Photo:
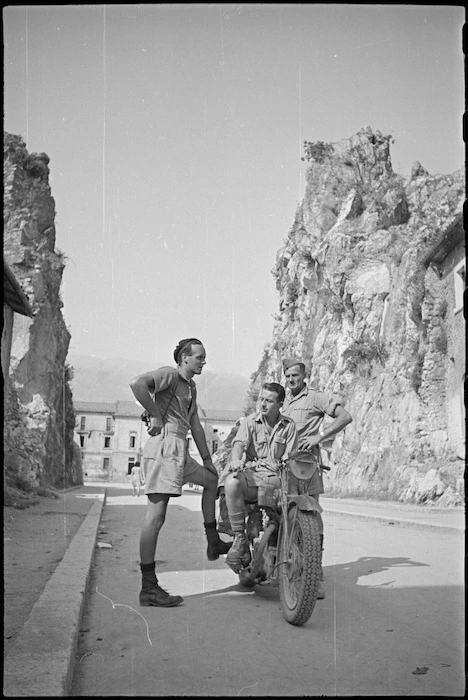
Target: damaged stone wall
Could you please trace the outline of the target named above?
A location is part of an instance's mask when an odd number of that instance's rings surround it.
[[[66,362],[70,336],[62,316],[60,290],[65,263],[63,254],[55,250],[55,204],[49,184],[49,157],[45,154],[29,154],[21,137],[4,133],[4,258],[27,296],[33,310],[33,319],[15,313],[10,366],[4,414],[4,471],[7,485],[18,486],[33,490],[41,486],[63,487],[83,483],[79,451],[73,441],[74,417],[71,387],[71,371]]]
[[[425,252],[462,210],[465,194],[464,174],[460,171],[450,175],[431,175],[416,162],[408,179],[393,173],[390,155],[391,138],[367,127],[348,139],[332,144],[305,144],[306,190],[288,235],[278,254],[273,273],[279,298],[279,311],[276,315],[271,343],[267,346],[251,385],[251,401],[245,410],[252,410],[261,382],[268,380],[283,381],[281,357],[300,356],[311,369],[311,386],[341,396],[354,421],[333,442],[330,458],[332,469],[327,488],[327,494],[455,505],[463,503],[463,462],[449,439],[445,401],[446,363],[446,308],[442,286],[435,273],[420,263]]]

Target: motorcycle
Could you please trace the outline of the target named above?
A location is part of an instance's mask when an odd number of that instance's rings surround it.
[[[319,530],[319,514],[324,511],[316,499],[308,493],[312,478],[318,470],[330,470],[329,466],[324,465],[322,459],[306,451],[297,451],[279,465],[279,486],[259,487],[257,504],[248,506],[247,534],[251,557],[250,564],[239,572],[239,583],[245,587],[252,588],[258,584],[268,583],[279,586],[282,613],[287,622],[296,626],[304,625],[311,616],[315,606],[321,575],[321,546]]]

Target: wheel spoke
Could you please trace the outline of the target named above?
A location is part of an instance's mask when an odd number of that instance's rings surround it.
[[[288,514],[287,541],[282,538],[281,547],[281,563],[279,580],[283,614],[287,621],[296,625],[302,625],[307,621],[312,613],[316,600],[318,576],[320,543],[317,519],[313,513],[300,511],[297,507],[293,507]],[[286,528],[282,529],[283,538],[286,533]]]

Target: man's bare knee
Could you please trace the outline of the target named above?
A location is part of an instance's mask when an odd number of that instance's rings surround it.
[[[148,508],[145,517],[145,521],[147,525],[151,527],[151,529],[159,532],[165,521],[165,514],[158,513],[153,511]]]
[[[195,474],[191,476],[191,483],[197,485],[202,486],[204,490],[212,491],[216,491],[218,486],[218,481],[216,476],[211,472],[205,469],[205,473],[201,475]]]
[[[166,515],[167,505],[169,497],[163,494],[148,494],[148,503],[145,515],[145,523],[155,531],[159,532],[165,521]]]
[[[225,493],[229,493],[238,492],[241,488],[241,484],[239,480],[234,473],[230,473],[226,478],[224,485]]]

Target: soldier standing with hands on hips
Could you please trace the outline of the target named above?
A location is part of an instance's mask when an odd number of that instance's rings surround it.
[[[283,362],[283,370],[285,375],[286,395],[282,411],[286,415],[295,420],[298,436],[298,449],[308,451],[319,459],[320,453],[318,444],[340,432],[352,421],[352,417],[344,408],[340,399],[308,387],[306,380],[306,368],[304,363],[296,358],[285,358]],[[313,478],[310,493],[319,501],[319,494],[324,493],[323,480],[321,474],[318,470]],[[319,520],[321,547],[323,551],[324,530],[322,517],[319,513]],[[335,420],[324,430],[322,425],[325,415],[331,416]],[[321,584],[317,599],[325,599],[325,592]]]
[[[192,378],[196,375],[200,375],[206,362],[206,354],[202,342],[196,338],[185,338],[179,342],[173,353],[176,367],[165,367],[137,376],[131,380],[130,386],[137,400],[149,414],[150,437],[144,447],[142,459],[148,503],[140,538],[140,565],[142,577],[142,586],[140,594],[140,605],[170,607],[183,603],[183,597],[171,595],[160,587],[155,572],[156,547],[159,533],[164,523],[169,498],[181,496],[183,484],[189,482],[203,486],[202,503],[205,530],[208,543],[207,556],[210,561],[218,559],[221,554],[227,554],[231,544],[220,539],[216,526],[215,511],[218,477],[208,449],[205,433],[199,419],[196,396],[196,386]],[[189,455],[186,434],[190,430],[203,462],[203,467]]]

